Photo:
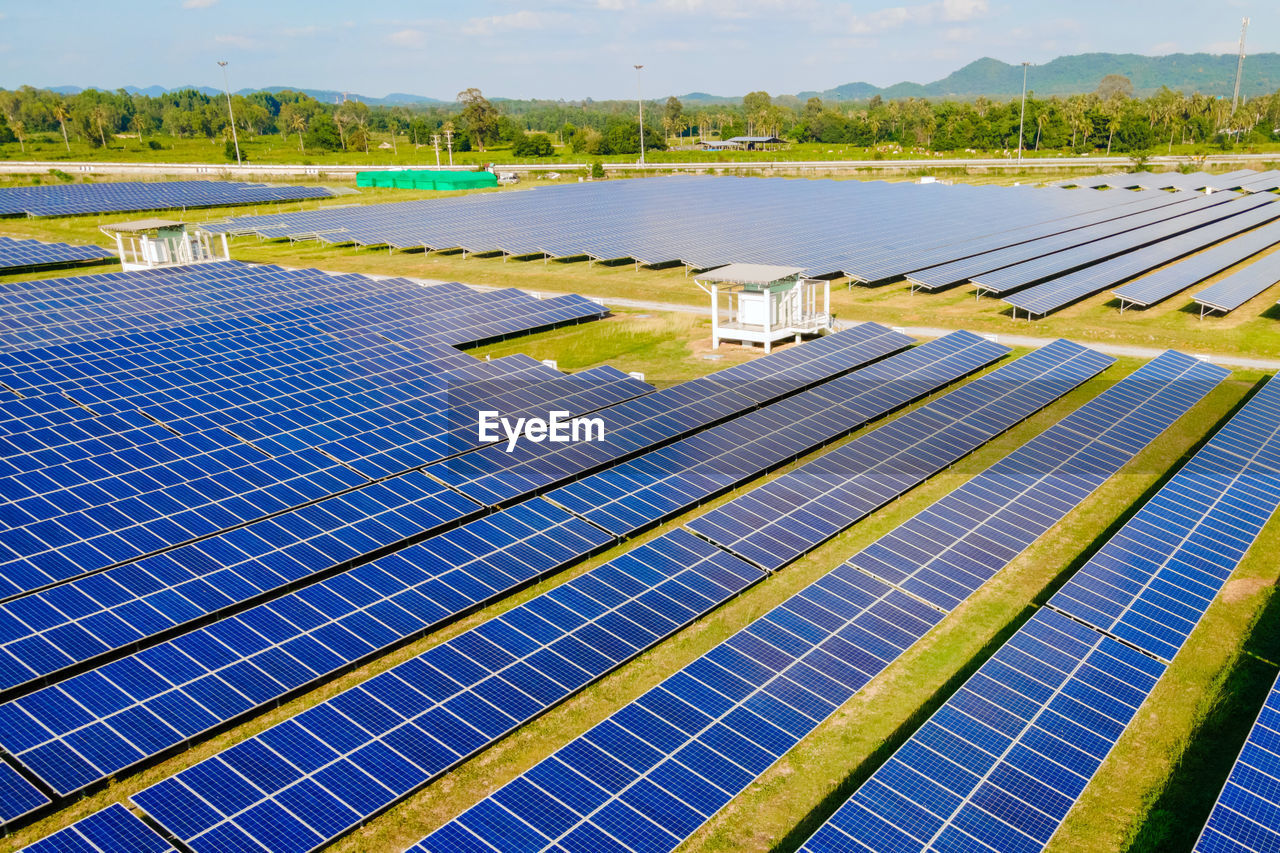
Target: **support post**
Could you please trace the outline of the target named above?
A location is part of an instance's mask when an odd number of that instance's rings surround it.
[[[711,297],[711,320],[713,344],[713,349],[718,349],[720,340],[718,332],[719,325],[718,308],[718,285],[712,282],[710,291]]]

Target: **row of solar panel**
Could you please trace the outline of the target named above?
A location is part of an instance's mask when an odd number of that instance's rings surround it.
[[[0,215],[63,216],[95,213],[226,206],[332,197],[332,193],[323,187],[281,186],[225,181],[196,181],[129,182],[31,186],[0,188]]]
[[[1271,382],[1248,402],[1108,543],[903,745],[804,846],[807,851],[964,849],[978,845],[1002,853],[1034,853],[1046,845],[1203,614],[1280,502],[1280,383]],[[1225,813],[1206,834],[1212,849],[1266,849],[1257,824]],[[1275,782],[1270,780],[1253,797],[1256,818]],[[1231,788],[1227,799],[1244,807],[1250,796]]]
[[[857,555],[645,695],[424,840],[415,851],[535,849],[671,850],[936,623],[943,614],[864,572]],[[988,545],[983,524],[995,525],[1012,514],[1043,532],[1205,394],[1226,372],[1170,353],[1110,389],[988,471],[861,553],[880,556],[909,542],[936,552],[914,551],[894,561],[924,569],[957,554],[972,554]],[[986,577],[1013,558],[1015,552],[996,547]],[[1076,455],[1063,452],[1063,441],[1085,438]],[[1046,472],[1036,463],[1047,456],[1057,460]],[[1044,497],[1068,497],[1048,507]]]
[[[0,235],[0,269],[7,270],[22,269],[115,259],[115,253],[100,247],[91,245],[75,245],[64,243],[51,243],[39,241],[13,238]]]
[[[544,501],[534,501],[472,523],[238,616],[232,622],[271,639],[268,660],[284,651],[301,661],[297,676],[315,678],[374,650],[388,646],[530,579],[529,570],[513,571],[524,563],[535,565],[534,577],[612,540],[581,521],[565,538],[581,537],[581,546],[566,554],[526,541],[528,537],[496,538],[493,531],[508,515],[534,530],[528,513],[545,524],[567,525],[572,519]],[[50,734],[63,738],[75,731],[77,754],[139,760],[138,754],[86,743],[85,718],[68,710],[68,698],[84,690],[79,683],[94,684],[117,669],[129,674],[135,667],[115,664],[2,706],[13,735],[0,741],[63,794],[127,766],[97,760],[95,776],[86,776],[88,769],[69,761],[65,744],[49,744]],[[945,363],[927,379],[921,378],[909,385],[916,396],[935,389],[973,368],[967,361],[956,364],[951,343],[935,342],[882,362],[897,368],[886,373],[878,364],[864,382],[893,386],[903,374],[919,369],[920,359],[937,359]],[[116,678],[115,686],[136,699],[145,694],[149,701],[143,707],[159,714],[185,738],[206,714],[183,713],[174,718],[177,709],[165,706],[145,687]],[[344,646],[328,638],[354,620],[360,628],[369,616],[389,611],[396,615],[378,618],[377,635],[356,631],[369,645]],[[208,673],[240,665],[239,657],[197,667],[188,662],[182,682],[160,682],[159,692],[171,692],[178,683],[209,682]],[[151,748],[142,755],[152,755],[158,741],[170,746],[177,734],[159,735],[165,724],[154,721],[147,728]],[[791,445],[793,454],[813,448],[824,438],[795,429],[799,443]],[[220,722],[245,711],[241,703],[211,709]],[[109,727],[124,714],[114,706],[98,737],[116,740]],[[325,648],[325,657],[301,654],[318,639]],[[143,660],[158,655],[168,661],[174,654],[156,648],[136,656]],[[198,640],[189,634],[166,645],[179,650]],[[203,642],[218,647],[225,625],[204,631],[216,640]],[[875,416],[867,412],[843,425],[845,432]],[[297,608],[311,615],[319,601],[323,619],[293,615]],[[777,463],[773,460],[756,460],[755,474]],[[209,707],[210,701],[193,696],[197,705]],[[556,557],[544,565],[531,557]],[[140,714],[134,702],[127,708],[130,715]],[[253,627],[264,617],[270,628]],[[793,428],[781,427],[783,438]],[[969,345],[982,340],[970,335]],[[287,690],[299,684],[285,681]]]
[[[189,826],[188,840],[199,849],[212,849],[219,844],[229,843],[229,839],[249,835],[277,850],[308,849],[305,842],[316,843],[314,839],[300,831],[290,838],[264,839],[247,816],[250,812],[275,814],[277,809],[291,809],[285,803],[297,802],[296,796],[284,801],[277,796],[269,802],[264,800],[250,803],[240,803],[231,809],[229,803],[215,809],[222,814],[209,814],[208,818],[214,821],[206,826]],[[189,813],[189,801],[193,795],[206,800],[211,796],[218,802],[211,788],[206,785],[200,770],[189,775],[179,774],[169,783],[162,783],[136,799],[141,804],[145,799],[147,812],[168,828],[170,820],[182,821],[181,814]],[[357,796],[355,790],[344,785],[340,797],[348,806],[352,805],[351,797]],[[380,725],[365,719],[361,712],[359,725],[371,731],[381,731]],[[1033,376],[1021,377],[1022,384],[1029,386],[1038,381],[1040,370],[1033,370]],[[954,393],[925,407],[948,409],[946,402]],[[484,732],[487,725],[485,716],[471,723]],[[857,441],[865,441],[886,429],[882,428]],[[298,778],[298,784],[306,784],[304,769]],[[472,658],[482,663],[489,659],[481,654]],[[1051,354],[1038,360],[1052,362],[1055,357]],[[315,827],[319,836],[326,837],[321,827]],[[410,761],[421,761],[421,757],[416,754]],[[290,761],[288,757],[272,759],[279,761]],[[380,802],[375,807],[379,809],[385,804]],[[1036,361],[1036,355],[1026,357]],[[1020,377],[1023,371],[1013,371]],[[498,702],[497,708],[507,707]],[[476,742],[477,749],[484,742]],[[335,789],[326,785],[331,792]]]
[[[447,200],[374,205],[244,218],[202,226],[211,231],[408,248],[498,250],[514,255],[587,256],[603,259],[632,258],[647,264],[681,261],[698,270],[733,261],[784,264],[806,268],[812,274],[848,272],[859,254],[913,238],[926,247],[1057,219],[1133,201],[1132,193],[1089,194],[1023,187],[923,186],[874,182],[804,181],[673,176],[667,178],[541,188],[530,194],[483,195]],[[670,209],[683,210],[680,223],[653,214]]]

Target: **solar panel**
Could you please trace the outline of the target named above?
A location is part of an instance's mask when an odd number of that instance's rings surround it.
[[[1195,847],[1197,853],[1226,853],[1280,849],[1280,709],[1280,678],[1273,685],[1233,767]]]
[[[127,853],[174,853],[175,847],[163,838],[122,805],[115,803],[56,832],[24,849],[24,853]]]
[[[1280,383],[1271,381],[1259,392],[1049,600],[1049,605],[1164,660],[1171,660],[1280,503]]]
[[[1139,274],[1177,259],[1224,239],[1280,217],[1280,205],[1268,202],[1258,208],[1234,215],[1222,221],[1207,225],[1173,239],[1164,240],[1069,274],[1051,280],[1006,297],[1004,301],[1033,315],[1043,315]]]
[[[804,601],[784,603],[422,840],[412,853],[499,849],[591,851],[669,851],[705,821],[942,618],[938,611],[852,568],[839,567],[802,594]]]
[[[612,543],[612,537],[539,498],[472,522],[392,554],[0,706],[0,744],[60,794],[67,795],[172,748],[204,732],[402,643]]]
[[[240,182],[195,180],[189,181],[130,182],[31,186],[0,188],[0,216],[25,215],[32,216],[65,216],[95,213],[227,206],[330,197],[334,194],[325,188],[290,185],[276,186]]]
[[[1126,303],[1144,306],[1153,305],[1280,242],[1280,222],[1262,227],[1124,285],[1113,292],[1121,301],[1122,309]]]
[[[503,838],[521,832],[529,849],[545,847],[609,849],[620,836],[597,818],[606,815],[615,826],[629,820],[646,839],[645,849],[671,850],[773,760],[739,747],[746,761],[722,750],[718,742],[738,742],[724,733],[715,744],[706,739],[719,718],[734,735],[745,737],[776,758],[838,707],[967,594],[950,585],[951,599],[926,594],[942,586],[931,577],[948,570],[971,571],[970,592],[1020,551],[1218,383],[1227,372],[1169,352],[1121,381],[1039,436],[791,598],[723,645],[620,711],[583,738],[635,772],[617,784],[583,769],[562,750],[428,838],[416,851],[503,848]],[[621,728],[667,759],[634,765],[634,741],[617,735]],[[897,568],[896,581],[918,579],[912,598],[866,572],[887,575],[889,565]],[[938,609],[919,606],[922,597]]]
[[[1029,853],[1043,848],[1164,671],[1164,664],[1052,610],[1040,609],[803,845],[807,853],[834,851],[991,850],[1001,853]]]
[[[597,412],[604,425],[604,439],[557,444],[524,442],[508,452],[505,446],[486,448],[456,459],[438,462],[424,469],[431,475],[484,504],[497,505],[619,461],[843,373],[907,346],[912,339],[877,324],[867,323],[696,379]]]
[[[1193,296],[1193,300],[1205,309],[1227,313],[1234,310],[1280,281],[1280,254],[1274,253],[1250,263],[1247,267],[1233,273]]]
[[[893,584],[943,610],[950,611],[1053,526],[1231,373],[1227,370],[1176,352],[1164,353],[851,558],[850,565]]]
[[[46,242],[13,238],[0,235],[0,268],[9,270],[98,261],[115,260],[115,253],[97,246]]]
[[[767,569],[774,570],[826,540],[897,495],[960,458],[1113,363],[1114,359],[1061,339],[963,387],[688,523],[690,529]],[[989,353],[974,361],[976,367],[992,359]],[[991,344],[993,353],[1003,349]]]
[[[51,800],[9,764],[0,761],[0,829],[42,807],[50,804]]]
[[[1015,291],[1189,232],[1201,227],[1272,202],[1269,198],[1243,198],[1236,196],[1200,196],[1177,207],[1179,214],[1163,221],[1074,248],[1017,264],[979,276],[973,282],[980,292],[1002,297]]]
[[[549,498],[616,535],[628,535],[821,445],[973,371],[978,353],[990,362],[1005,352],[969,332],[956,332],[833,380],[597,474],[577,480],[548,494]]]
[[[199,853],[256,845],[271,851],[307,850],[319,846],[376,813],[588,683],[616,667],[764,576],[761,572],[684,531],[676,530],[380,675],[131,797],[158,823]]]
[[[1133,195],[1075,194],[1045,188],[952,186],[813,180],[801,182],[758,178],[670,176],[655,180],[614,181],[540,188],[528,193],[509,193],[243,217],[203,227],[212,232],[319,240],[331,244],[386,245],[398,248],[457,249],[604,259],[632,258],[645,265],[679,261],[702,270],[734,262],[782,264],[806,268],[813,275],[855,271],[866,259],[891,249],[932,247],[1006,233],[1133,201]],[[682,211],[679,223],[662,214],[673,208]]]

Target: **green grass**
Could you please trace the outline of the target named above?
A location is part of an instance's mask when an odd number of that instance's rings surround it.
[[[161,150],[153,150],[135,138],[110,138],[106,147],[94,147],[84,140],[72,140],[69,152],[59,134],[35,134],[23,150],[17,142],[0,145],[0,160],[45,161],[54,166],[61,162],[201,163],[235,165],[225,157],[223,138],[180,138],[161,135],[148,135],[162,145]],[[955,151],[937,152],[885,143],[875,147],[816,143],[791,143],[781,149],[768,151],[648,151],[645,158],[648,163],[714,163],[737,164],[839,160],[878,160],[963,158],[972,159],[1015,159],[1005,150]],[[327,165],[436,166],[436,155],[430,144],[415,145],[411,136],[400,135],[395,150],[377,148],[378,143],[391,142],[390,134],[374,134],[370,150],[326,151],[311,149],[300,152],[296,135],[286,139],[277,134],[240,137],[240,145],[249,166],[291,164],[323,167]],[[598,160],[610,163],[638,162],[638,154],[595,156],[572,152],[564,145],[556,145],[554,155],[542,158],[515,157],[509,145],[490,146],[486,151],[453,152],[454,166],[475,166],[485,163],[580,164]],[[1219,152],[1197,145],[1175,145],[1170,153],[1163,146],[1151,153],[1193,156]],[[1260,144],[1240,148],[1230,153],[1253,154],[1263,158],[1280,155],[1280,144]],[[1039,160],[1067,159],[1071,152],[1047,149],[1024,152],[1024,159]],[[440,164],[449,165],[448,149],[441,146]],[[672,138],[672,145],[691,144]]]

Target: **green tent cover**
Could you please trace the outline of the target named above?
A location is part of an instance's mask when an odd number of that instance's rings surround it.
[[[420,170],[396,170],[392,171],[370,171],[357,173],[357,186],[416,189],[423,190],[452,190],[471,189],[497,186],[497,178],[494,173],[486,171],[442,171]]]

